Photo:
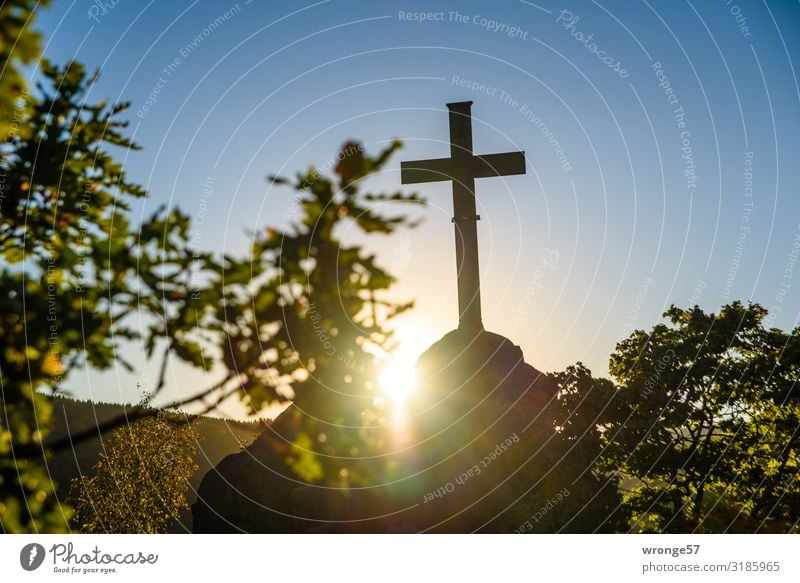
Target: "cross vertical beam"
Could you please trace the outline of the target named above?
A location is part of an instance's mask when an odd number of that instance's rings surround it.
[[[475,179],[525,173],[525,157],[523,151],[480,156],[473,154],[471,109],[472,101],[447,104],[449,112],[450,142],[450,158],[401,162],[401,183],[408,184],[427,182],[452,181],[454,213],[453,221],[455,236],[459,313],[459,329],[482,331],[481,303],[477,235],[477,221],[480,217],[476,214]]]
[[[453,184],[452,183],[454,216],[452,220],[454,225],[459,307],[459,328],[471,330],[482,330],[479,264],[477,233],[477,219],[474,176],[470,170],[473,156],[471,109],[472,102],[448,103]]]

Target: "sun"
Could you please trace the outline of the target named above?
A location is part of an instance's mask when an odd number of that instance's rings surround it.
[[[399,355],[392,359],[383,369],[379,377],[380,388],[385,397],[391,401],[395,406],[403,406],[409,398],[414,392],[416,388],[416,381],[414,371],[414,361],[409,358],[404,358]]]
[[[380,400],[385,403],[389,411],[392,424],[396,428],[405,427],[410,413],[410,402],[419,388],[415,371],[415,366],[420,356],[431,343],[430,336],[423,327],[401,326],[396,331],[397,348],[384,356],[384,363],[378,376],[378,389],[381,395]]]

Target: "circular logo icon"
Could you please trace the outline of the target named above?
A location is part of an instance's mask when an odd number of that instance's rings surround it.
[[[37,543],[30,543],[23,547],[20,553],[20,563],[23,569],[27,571],[33,571],[40,567],[45,558],[45,550],[43,546]]]

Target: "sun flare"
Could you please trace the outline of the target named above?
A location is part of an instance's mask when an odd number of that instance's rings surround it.
[[[414,371],[414,362],[409,359],[402,358],[394,359],[385,366],[380,375],[379,380],[382,392],[390,401],[396,405],[403,405],[413,393],[416,387]]]
[[[385,361],[378,378],[379,400],[385,403],[391,422],[395,429],[399,430],[407,425],[408,418],[411,413],[410,402],[419,390],[415,368],[418,359],[431,343],[431,335],[424,333],[420,330],[421,326],[400,326],[395,337],[398,342],[396,350],[384,355]]]

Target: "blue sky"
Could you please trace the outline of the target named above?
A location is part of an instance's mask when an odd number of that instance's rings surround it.
[[[374,152],[392,138],[402,138],[406,145],[374,186],[397,189],[400,160],[448,155],[446,102],[472,100],[476,152],[526,151],[527,175],[477,181],[480,255],[485,325],[522,346],[528,362],[544,371],[560,370],[580,359],[601,375],[616,342],[634,328],[650,328],[670,304],[715,310],[732,299],[753,300],[773,310],[775,327],[794,328],[800,315],[800,272],[790,259],[800,240],[800,167],[797,163],[800,95],[795,64],[800,53],[798,3],[714,2],[396,2],[120,2],[116,5],[59,1],[39,14],[38,26],[46,35],[45,55],[59,63],[73,57],[103,72],[92,96],[132,101],[130,131],[145,150],[127,155],[127,171],[152,192],[139,213],[170,202],[197,216],[204,182],[214,179],[208,215],[196,234],[201,247],[237,253],[246,248],[249,230],[283,224],[293,193],[269,188],[264,176],[323,165],[346,139],[357,138]],[[397,324],[413,353],[457,325],[450,186],[442,182],[417,189],[431,201],[420,229],[368,241],[400,279],[396,294],[417,300],[417,309]],[[93,397],[105,400],[131,399],[131,377],[119,371],[88,375]],[[75,392],[86,396],[86,376],[70,384]]]

